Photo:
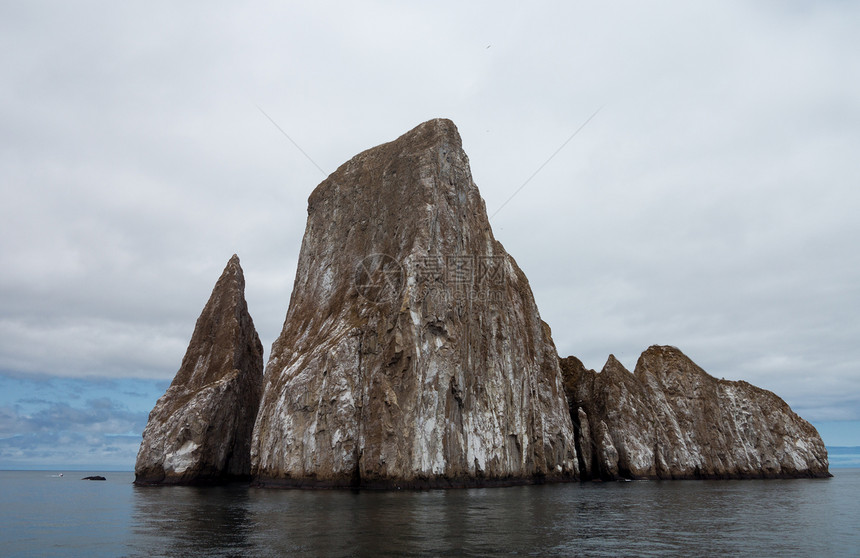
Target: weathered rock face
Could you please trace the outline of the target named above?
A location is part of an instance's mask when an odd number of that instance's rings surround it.
[[[244,276],[235,254],[227,264],[197,322],[190,343],[179,370],[168,390],[159,400],[149,416],[135,466],[135,484],[186,484],[211,483],[250,478],[250,445],[253,426],[262,394],[263,349],[247,307],[244,295]]]
[[[611,355],[601,373],[586,369],[578,359],[570,357],[561,360],[570,410],[575,425],[583,478],[646,478],[657,479],[817,477],[829,476],[826,448],[814,427],[794,413],[785,402],[774,394],[741,381],[736,382],[714,379],[674,347],[652,346],[641,355],[632,375]]]
[[[526,277],[494,237],[454,123],[439,119],[424,123],[393,142],[362,152],[322,182],[309,197],[308,216],[292,297],[282,333],[273,345],[252,447],[253,474],[258,484],[316,486],[452,486],[569,479],[576,475],[574,440],[557,357],[548,326],[541,321]]]

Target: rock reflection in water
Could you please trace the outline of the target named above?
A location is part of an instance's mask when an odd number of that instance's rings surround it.
[[[250,549],[249,537],[253,523],[249,519],[248,498],[248,488],[242,484],[214,487],[168,486],[134,488],[133,532],[135,550],[142,556],[204,556],[239,555]]]
[[[820,547],[833,556],[855,549],[856,534],[851,527],[833,528],[827,514],[842,495],[860,487],[860,474],[837,481],[819,480],[625,482],[572,484],[480,489],[415,491],[278,490],[236,486],[202,489],[187,487],[135,488],[132,524],[132,555],[145,556],[495,556],[500,555],[587,556],[746,555],[813,555]]]

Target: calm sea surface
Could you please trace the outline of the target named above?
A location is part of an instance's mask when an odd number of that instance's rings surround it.
[[[132,473],[102,473],[107,482],[79,480],[83,473],[66,472],[62,478],[45,471],[0,471],[0,556],[508,556],[860,556],[860,469],[836,469],[834,479],[818,480],[629,482],[556,485],[485,489],[381,492],[317,491],[258,489],[239,486],[208,488],[176,487],[134,488]]]

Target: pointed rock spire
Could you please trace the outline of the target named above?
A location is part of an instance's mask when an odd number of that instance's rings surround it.
[[[135,484],[189,484],[212,483],[248,478],[250,473],[250,444],[253,426],[262,392],[263,349],[244,299],[244,275],[237,256],[233,255],[216,284],[197,322],[181,366],[168,390],[159,400],[150,414],[138,455],[135,470]]]

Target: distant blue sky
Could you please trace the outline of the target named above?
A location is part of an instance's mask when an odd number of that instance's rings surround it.
[[[561,356],[574,355],[598,371],[612,352],[629,370],[650,344],[673,344],[715,377],[748,382],[779,394],[799,414],[819,426],[827,444],[860,444],[860,156],[860,2],[795,2],[728,0],[469,2],[204,2],[45,2],[0,2],[0,317],[0,467],[58,463],[129,467],[149,410],[179,367],[197,317],[231,254],[242,257],[248,305],[267,353],[284,323],[306,219],[307,197],[321,179],[351,157],[437,116],[456,122],[496,237],[524,270]],[[301,147],[301,151],[259,111],[259,106]],[[572,133],[600,107],[604,108],[568,143]]]
[[[812,423],[816,428],[827,446],[854,447],[860,447],[860,421],[818,421]]]
[[[109,380],[102,378],[17,377],[0,374],[0,469],[54,469],[131,470],[149,412],[170,383],[162,380],[128,379]]]

